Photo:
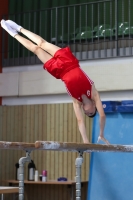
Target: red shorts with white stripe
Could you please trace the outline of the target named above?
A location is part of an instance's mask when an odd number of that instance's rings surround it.
[[[77,100],[82,102],[82,97],[80,97],[84,94],[87,95],[88,98],[91,98],[91,88],[93,83],[90,79],[85,73],[86,72],[82,71],[76,58],[72,53],[68,47],[60,49],[55,53],[55,54],[53,58],[52,58],[44,64],[44,69],[46,69],[49,73],[55,77],[55,78],[60,79],[65,83],[66,88],[69,95],[77,99]]]
[[[79,67],[79,62],[76,58],[72,53],[70,49],[68,48],[70,47],[65,47],[67,48],[62,48],[58,50],[57,51],[52,58],[45,63],[43,67],[52,75],[56,78],[58,79],[62,79],[63,76],[72,69]]]
[[[81,102],[82,102],[82,97],[81,97],[84,93],[90,100],[91,98],[91,90],[93,82],[87,75],[84,71],[82,71],[80,67],[76,67],[78,68],[73,69],[64,75],[62,79],[64,82],[66,86],[68,94],[76,99]]]

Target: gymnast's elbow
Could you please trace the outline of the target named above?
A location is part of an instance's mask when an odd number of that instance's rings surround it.
[[[77,119],[78,124],[79,126],[83,124],[84,124],[84,120],[82,119]]]
[[[100,115],[100,117],[102,120],[106,120],[106,116],[104,112],[103,114]]]

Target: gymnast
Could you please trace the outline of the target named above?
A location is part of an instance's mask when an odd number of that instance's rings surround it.
[[[103,109],[99,94],[95,87],[94,83],[80,67],[77,59],[72,53],[68,47],[64,48],[61,48],[50,43],[34,33],[31,32],[18,25],[14,22],[10,20],[1,20],[1,26],[13,37],[25,47],[32,52],[37,55],[41,62],[44,63],[43,68],[56,78],[61,79],[64,83],[66,87],[68,94],[72,97],[74,109],[78,124],[79,130],[81,134],[84,143],[89,143],[86,132],[86,129],[84,121],[83,113],[89,117],[94,117],[98,111],[100,119],[99,118],[100,130],[98,141],[103,140],[106,144],[110,144],[104,137],[104,130],[106,117]],[[18,34],[18,31],[22,33],[30,39],[30,40],[27,39]],[[30,42],[33,41],[34,43]]]

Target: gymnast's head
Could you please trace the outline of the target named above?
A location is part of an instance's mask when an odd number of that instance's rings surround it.
[[[94,101],[92,100],[91,100],[87,103],[83,103],[83,107],[82,105],[84,113],[84,114],[91,118],[92,118],[96,115],[97,109]]]

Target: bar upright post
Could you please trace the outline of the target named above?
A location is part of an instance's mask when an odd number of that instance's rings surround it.
[[[83,161],[83,152],[79,152],[79,156],[77,157],[75,162],[76,170],[76,200],[81,200],[81,168]]]
[[[19,200],[24,200],[24,166],[25,162],[30,162],[31,161],[30,154],[31,152],[30,151],[26,151],[26,157],[23,157],[19,159]]]

